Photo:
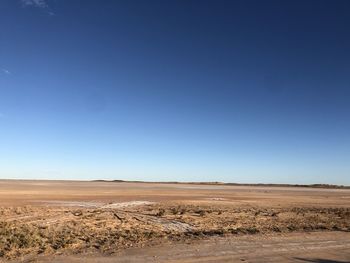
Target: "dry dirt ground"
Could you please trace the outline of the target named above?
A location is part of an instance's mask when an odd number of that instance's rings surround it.
[[[95,182],[59,181],[22,181],[0,180],[0,262],[206,262],[302,262],[337,263],[350,262],[350,189],[323,189],[288,187],[266,187],[211,185]]]

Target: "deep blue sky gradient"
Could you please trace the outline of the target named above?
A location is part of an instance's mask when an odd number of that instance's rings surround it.
[[[350,184],[350,1],[190,1],[156,1],[152,0],[98,1],[42,0],[31,5],[26,1],[3,0],[0,6],[0,178],[97,179],[117,179],[163,181],[214,181],[263,183],[321,183]]]

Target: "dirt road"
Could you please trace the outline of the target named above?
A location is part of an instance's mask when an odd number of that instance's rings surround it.
[[[350,262],[350,233],[338,232],[317,232],[313,233],[298,233],[262,235],[244,236],[235,237],[235,236],[219,238],[215,237],[186,244],[167,244],[150,248],[143,248],[129,249],[112,256],[100,256],[92,254],[88,255],[70,256],[57,256],[54,258],[41,258],[37,262],[51,262],[58,263],[77,262],[96,263],[100,262],[111,263],[138,263],[153,262],[188,263],[203,262],[201,263],[234,262],[260,263],[271,262],[271,263],[290,262],[341,263]]]

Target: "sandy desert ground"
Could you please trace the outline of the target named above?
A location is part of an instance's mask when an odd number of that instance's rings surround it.
[[[0,262],[195,262],[302,262],[337,263],[350,262],[350,189],[325,189],[294,187],[236,186],[220,185],[136,183],[124,182],[36,181],[0,180]]]

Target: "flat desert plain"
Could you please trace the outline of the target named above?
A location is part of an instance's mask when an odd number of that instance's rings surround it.
[[[350,262],[350,189],[324,189],[303,187],[247,186],[116,182],[0,180],[0,262],[196,262],[303,262],[336,263]]]

